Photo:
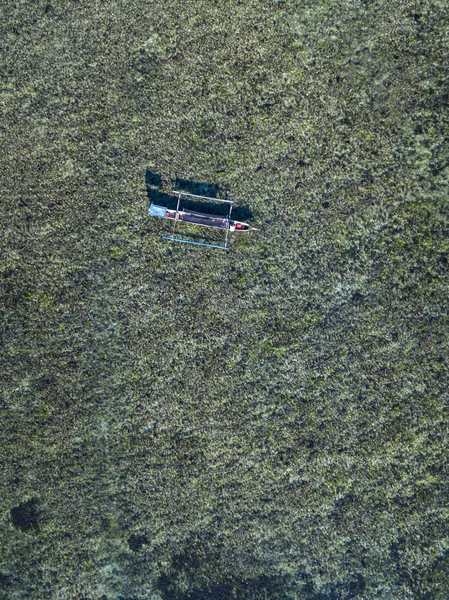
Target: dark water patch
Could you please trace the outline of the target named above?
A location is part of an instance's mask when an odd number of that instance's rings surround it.
[[[193,181],[180,178],[176,178],[174,188],[177,190],[196,195],[205,196],[213,198],[217,198],[221,197],[226,200],[226,193],[222,189],[220,185],[211,183]]]
[[[257,600],[261,598],[270,598],[270,600],[289,600],[291,597],[288,592],[288,584],[282,577],[271,577],[263,575],[257,578],[248,579],[228,578],[224,582],[209,586],[199,588],[195,587],[189,591],[182,591],[172,579],[164,573],[158,580],[158,590],[163,600]]]
[[[11,586],[11,576],[8,574],[0,572],[0,590],[5,590],[9,587]]]
[[[178,202],[178,196],[161,191],[162,180],[162,176],[148,169],[146,170],[146,188],[149,201],[151,203],[163,206],[171,210],[176,209]],[[203,196],[208,198],[227,199],[227,193],[223,191],[218,184],[191,181],[184,179],[176,178],[173,188],[175,190],[199,196]],[[229,211],[229,204],[195,199],[188,196],[181,196],[180,208],[210,214],[226,216]],[[248,207],[240,207],[234,206],[232,212],[232,217],[237,220],[243,221],[252,220],[253,214]]]
[[[354,304],[360,304],[362,303],[364,299],[364,295],[358,292],[356,292],[352,295],[351,300]]]
[[[33,498],[15,507],[10,510],[11,518],[14,527],[23,531],[39,530],[38,519],[38,515],[37,506],[39,502],[37,498]]]
[[[431,563],[425,571],[414,568],[410,569],[407,565],[407,556],[413,547],[413,541],[404,537],[400,537],[394,542],[390,544],[390,559],[393,567],[400,582],[411,589],[414,593],[414,597],[421,598],[425,600],[432,600],[436,597],[432,591],[437,585],[441,593],[438,597],[445,598],[449,597],[449,581],[447,574],[449,571],[449,551],[446,550]]]
[[[285,577],[261,574],[234,575],[227,569],[221,546],[209,534],[198,534],[193,536],[183,550],[172,557],[171,567],[161,574],[155,585],[163,600],[255,600],[261,598],[269,598],[273,600],[286,600],[290,597],[287,591],[291,589],[291,584]]]
[[[147,169],[146,174],[146,183],[147,189],[152,186],[153,187],[160,188],[162,184],[162,179],[161,175],[154,172],[149,169]]]
[[[148,540],[146,536],[144,535],[133,534],[129,537],[128,542],[129,548],[134,552],[139,552],[142,548],[144,545],[148,544]]]
[[[176,208],[177,199],[173,196],[164,192],[158,190],[147,188],[147,191],[149,202],[157,205],[164,206],[170,209]]]
[[[341,586],[337,587],[334,591],[336,600],[340,598],[359,598],[361,594],[365,591],[366,587],[366,581],[364,577],[361,573],[355,573],[349,582]]]

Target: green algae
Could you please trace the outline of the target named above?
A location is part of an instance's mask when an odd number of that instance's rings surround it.
[[[448,517],[447,502],[447,284],[448,218],[447,8],[440,2],[273,2],[170,2],[11,3],[4,7],[1,83],[2,191],[1,231],[2,381],[2,527],[0,595],[18,598],[226,599],[447,598]],[[260,230],[250,237],[233,236],[229,254],[172,245],[161,240],[166,224],[148,218],[147,203],[182,180],[184,186],[196,181],[235,200]]]

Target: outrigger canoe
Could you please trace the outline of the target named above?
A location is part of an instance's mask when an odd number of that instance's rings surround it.
[[[150,204],[150,216],[160,217],[201,226],[216,228],[221,230],[238,231],[255,231],[256,229],[247,223],[234,220],[230,220],[226,217],[183,209],[183,210],[170,209],[153,204]]]
[[[168,219],[173,221],[173,230],[171,236],[162,236],[164,239],[191,244],[206,246],[228,250],[228,236],[229,232],[242,232],[257,231],[250,224],[230,218],[233,206],[233,201],[194,195],[189,193],[178,191],[172,191],[177,195],[178,200],[176,209],[172,209],[151,203],[149,209],[149,213],[151,216]],[[178,238],[174,236],[176,225],[180,222],[217,229],[221,230],[225,232],[225,237],[224,246],[202,242],[189,240]],[[199,212],[184,208],[180,208],[180,203],[182,195],[198,199],[205,199],[211,202],[216,202],[227,203],[229,206],[229,211],[227,216],[223,216]]]

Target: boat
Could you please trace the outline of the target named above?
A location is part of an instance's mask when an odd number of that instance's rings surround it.
[[[235,220],[230,220],[226,217],[189,210],[181,210],[171,209],[153,204],[150,204],[150,216],[159,217],[201,226],[210,227],[225,230],[243,232],[255,231],[256,229],[247,223]]]
[[[228,250],[228,232],[242,232],[257,231],[256,228],[245,222],[231,219],[231,214],[233,206],[233,201],[206,197],[178,191],[172,192],[178,196],[178,201],[176,209],[172,209],[151,203],[149,209],[150,216],[168,219],[174,221],[172,236],[163,236],[164,239],[198,245],[208,246]],[[178,222],[218,229],[225,232],[226,237],[224,246],[182,239],[174,237],[175,228]],[[227,216],[223,216],[195,211],[184,208],[180,210],[180,204],[181,196],[185,196],[208,200],[212,202],[221,202],[230,204],[230,209]]]

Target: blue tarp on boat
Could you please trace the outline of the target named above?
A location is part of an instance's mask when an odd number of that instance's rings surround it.
[[[154,204],[150,204],[149,210],[149,214],[152,216],[158,217],[165,218],[166,214],[166,207],[160,206]]]

